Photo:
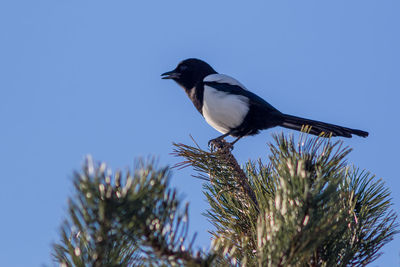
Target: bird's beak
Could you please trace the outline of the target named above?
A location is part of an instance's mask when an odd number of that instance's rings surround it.
[[[180,77],[180,73],[179,73],[174,70],[172,71],[166,72],[160,75],[163,76],[162,79],[178,79]]]

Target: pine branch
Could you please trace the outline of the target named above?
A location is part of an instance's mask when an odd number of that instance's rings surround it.
[[[153,169],[154,161],[147,164],[139,163],[133,175],[128,172],[125,176],[120,172],[115,173],[114,178],[103,163],[96,167],[89,158],[81,173],[76,173],[74,178],[75,196],[69,200],[69,219],[65,221],[61,229],[62,241],[54,246],[54,258],[56,262],[69,266],[112,266],[165,265],[208,266],[212,259],[212,255],[204,255],[193,250],[194,236],[189,244],[187,241],[188,225],[188,205],[183,211],[179,210],[180,203],[174,190],[168,189],[169,173],[169,168]]]
[[[226,141],[222,140],[221,143],[221,147],[215,152],[206,152],[198,148],[191,147],[180,143],[179,144],[173,143],[175,147],[173,155],[186,158],[187,160],[176,165],[174,167],[183,168],[192,165],[197,171],[209,173],[211,179],[218,176],[212,174],[221,172],[220,165],[227,169],[227,171],[232,173],[232,177],[240,187],[241,193],[247,196],[253,203],[256,208],[258,207],[258,203],[252,188],[250,186],[246,175],[239,165],[236,159],[231,152],[231,146]],[[201,179],[209,180],[203,176],[200,176]]]
[[[275,137],[275,142],[270,145],[271,153],[269,164],[265,165],[259,160],[257,169],[255,162],[248,162],[242,170],[229,150],[220,150],[212,153],[182,144],[175,144],[175,155],[184,157],[185,161],[177,165],[178,167],[193,166],[201,178],[210,181],[204,185],[204,192],[210,204],[210,208],[206,215],[215,227],[213,232],[213,250],[217,255],[215,262],[222,266],[236,265],[265,266],[364,266],[377,258],[379,249],[398,233],[397,217],[390,209],[389,193],[381,181],[375,182],[367,172],[350,171],[346,158],[352,149],[343,146],[341,141],[333,143],[328,139],[312,138],[302,135],[299,141],[280,135]]]
[[[399,232],[396,214],[391,209],[390,193],[381,180],[377,180],[370,173],[349,167],[346,159],[351,150],[340,142],[333,143],[328,139],[301,137],[299,142],[280,134],[270,146],[271,154],[267,163],[249,161],[241,168],[232,154],[228,145],[223,145],[219,151],[210,152],[182,144],[175,144],[174,154],[186,159],[176,167],[193,166],[199,177],[207,181],[204,185],[204,192],[210,205],[206,215],[215,228],[211,232],[213,239],[211,253],[205,254],[193,249],[195,236],[188,243],[188,206],[181,210],[176,191],[168,188],[169,168],[154,169],[154,162],[138,164],[134,174],[117,172],[113,175],[106,171],[105,163],[96,167],[89,159],[81,173],[76,173],[74,178],[75,196],[69,200],[69,217],[62,226],[60,243],[54,245],[54,261],[67,266],[277,266],[365,266],[380,256],[379,250]]]

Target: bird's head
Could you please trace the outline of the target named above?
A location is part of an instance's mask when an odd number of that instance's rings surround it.
[[[164,73],[160,76],[163,76],[162,79],[172,79],[184,88],[189,90],[195,86],[199,82],[203,80],[206,76],[217,73],[210,65],[203,61],[195,58],[192,58],[181,61],[178,65],[174,70]]]

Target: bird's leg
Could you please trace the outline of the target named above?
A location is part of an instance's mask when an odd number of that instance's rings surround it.
[[[247,131],[246,134],[244,134],[235,139],[234,141],[229,144],[233,147],[233,145],[243,137],[248,135],[251,131]]]
[[[234,140],[234,141],[229,144],[233,147],[233,145],[243,137],[246,135],[241,135],[243,136],[240,136]]]
[[[231,134],[231,131],[228,132],[216,138],[212,139],[208,142],[208,146],[211,148],[217,147],[221,147],[221,141],[227,136]]]

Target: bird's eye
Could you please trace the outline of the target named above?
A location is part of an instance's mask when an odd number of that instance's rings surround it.
[[[183,71],[187,69],[188,67],[185,65],[181,65],[179,68],[180,71]]]

